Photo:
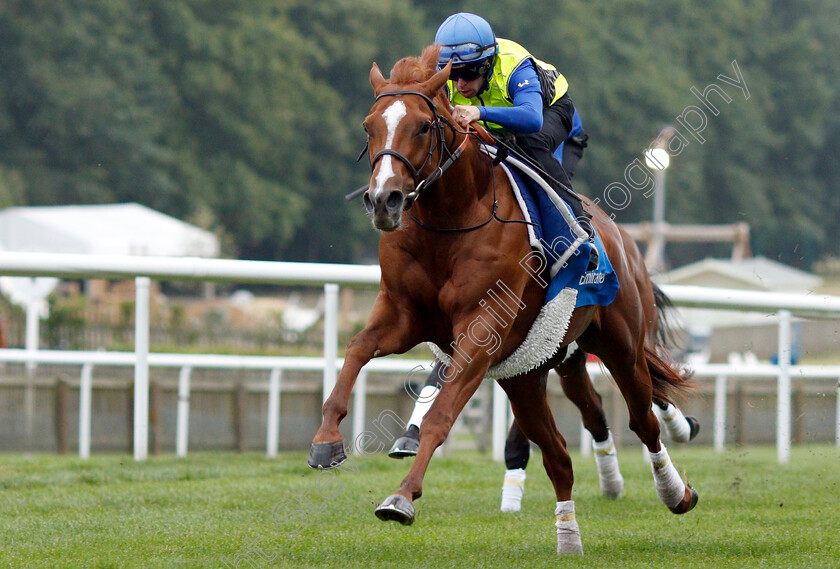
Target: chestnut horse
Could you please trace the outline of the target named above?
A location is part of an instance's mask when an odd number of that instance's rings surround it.
[[[532,256],[523,217],[506,177],[481,150],[481,141],[455,127],[444,88],[451,65],[437,72],[437,47],[429,46],[420,57],[399,60],[387,81],[375,63],[369,75],[377,99],[364,122],[373,172],[363,200],[376,229],[380,230],[379,260],[382,272],[380,290],[366,327],[350,341],[336,385],[323,405],[323,421],[313,440],[308,465],[321,469],[337,467],[347,458],[338,423],[346,416],[352,388],[362,367],[373,358],[402,353],[422,342],[434,343],[452,357],[449,376],[421,424],[421,443],[413,465],[398,489],[375,510],[378,518],[409,524],[414,521],[414,501],[422,495],[422,481],[435,449],[444,442],[456,418],[479,386],[489,368],[504,360],[523,343],[545,300],[544,285],[519,263]],[[671,396],[690,384],[647,346],[655,324],[645,315],[655,314],[653,290],[635,244],[630,252],[620,230],[594,203],[586,203],[621,285],[614,300],[607,306],[576,307],[564,335],[558,330],[556,354],[536,369],[499,381],[509,397],[516,420],[526,436],[541,448],[544,466],[556,492],[557,553],[582,553],[579,528],[574,515],[572,464],[562,435],[558,432],[546,398],[547,371],[562,362],[568,344],[575,340],[584,351],[597,355],[610,372],[627,403],[631,427],[649,451],[658,498],[675,513],[685,513],[697,503],[697,492],[684,484],[660,442],[659,423],[651,408],[652,399],[671,401]],[[509,298],[517,297],[508,307],[514,318],[485,318],[486,297]],[[480,320],[500,342],[491,349],[483,338],[476,338],[475,323]],[[568,374],[583,397],[594,398],[581,374]]]

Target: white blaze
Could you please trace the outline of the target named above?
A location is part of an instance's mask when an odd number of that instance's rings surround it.
[[[405,105],[402,101],[397,100],[384,111],[382,115],[386,122],[387,129],[387,135],[384,149],[390,149],[394,139],[397,128],[402,118],[408,113]],[[385,183],[389,179],[395,175],[392,165],[392,158],[389,154],[382,157],[379,170],[375,179],[375,186],[372,193],[375,198],[382,190]]]

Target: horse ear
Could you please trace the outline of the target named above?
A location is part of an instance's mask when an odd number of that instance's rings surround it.
[[[370,82],[374,89],[375,93],[377,93],[387,84],[387,80],[384,77],[378,65],[374,62],[371,69],[370,74]]]
[[[430,94],[433,95],[445,84],[449,77],[452,65],[451,59],[445,67],[433,75],[424,85],[428,89]]]

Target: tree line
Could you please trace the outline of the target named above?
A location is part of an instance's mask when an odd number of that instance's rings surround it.
[[[626,171],[666,124],[674,126],[686,142],[667,170],[667,220],[672,223],[750,223],[756,252],[806,268],[819,259],[840,254],[836,217],[840,216],[840,109],[840,61],[835,52],[840,39],[836,6],[829,0],[725,0],[704,4],[682,0],[611,0],[489,3],[476,1],[428,3],[408,0],[330,0],[326,2],[247,0],[11,0],[0,4],[0,207],[136,201],[212,230],[223,237],[226,254],[243,258],[348,262],[373,259],[377,239],[358,203],[346,203],[344,194],[367,182],[367,160],[355,161],[365,142],[360,124],[373,99],[367,75],[374,60],[386,71],[402,56],[419,54],[443,19],[455,10],[475,11],[490,20],[498,35],[519,41],[536,56],[562,69],[591,139],[574,181],[577,190],[607,202],[619,221],[650,220],[652,203],[626,179]],[[733,64],[741,71],[745,91],[718,78],[737,79]],[[716,250],[695,246],[676,251],[687,255]],[[609,188],[618,182],[629,188],[624,199]]]

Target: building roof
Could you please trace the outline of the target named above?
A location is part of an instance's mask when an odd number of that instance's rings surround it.
[[[660,283],[669,284],[676,284],[782,292],[812,292],[822,284],[822,278],[812,274],[764,257],[759,256],[738,261],[708,258],[673,270],[657,276],[655,280]]]
[[[821,286],[822,281],[820,277],[781,263],[760,256],[736,261],[729,259],[718,259],[708,258],[653,277],[656,282],[662,284],[688,285],[761,291],[797,293],[807,294],[814,291]],[[768,322],[767,313],[758,313],[692,308],[680,308],[681,319],[690,328],[694,326],[721,327],[764,325]]]
[[[185,256],[216,257],[219,253],[219,239],[210,232],[136,203],[31,207],[12,207],[0,211],[0,250],[12,252],[34,252],[160,256]]]

